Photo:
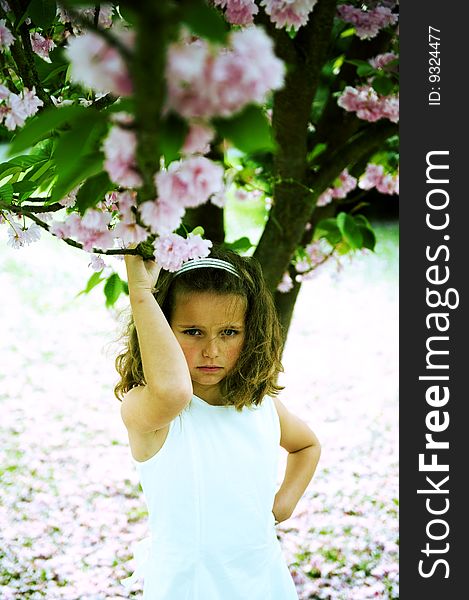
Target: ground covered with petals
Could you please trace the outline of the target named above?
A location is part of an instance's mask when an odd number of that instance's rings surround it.
[[[2,335],[0,341],[2,368],[0,372],[0,532],[0,596],[3,600],[30,599],[97,600],[140,597],[136,584],[129,593],[118,581],[132,572],[131,544],[147,535],[146,511],[130,456],[126,434],[119,416],[119,404],[112,392],[116,379],[113,363],[120,326],[118,313],[127,306],[124,298],[113,312],[106,310],[102,290],[75,297],[92,272],[84,253],[65,246],[61,241],[50,239],[15,251],[1,240]],[[300,599],[356,600],[398,598],[398,533],[397,268],[396,229],[385,227],[376,254],[357,257],[338,274],[331,265],[302,287],[286,349],[283,402],[314,429],[324,448],[317,473],[291,518],[278,526],[278,534]],[[282,453],[279,483],[286,456]],[[123,276],[122,262],[114,261]]]

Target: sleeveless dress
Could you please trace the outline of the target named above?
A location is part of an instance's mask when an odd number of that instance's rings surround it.
[[[132,576],[120,582],[128,588],[139,578],[144,578],[143,600],[298,600],[298,596],[276,535],[275,520],[272,510],[276,490],[280,444],[280,426],[278,414],[272,398],[266,396],[258,407],[245,407],[240,413],[232,406],[214,406],[194,395],[186,408],[170,423],[168,435],[161,450],[144,462],[135,462],[148,510],[150,536],[139,542],[133,550],[137,567]]]

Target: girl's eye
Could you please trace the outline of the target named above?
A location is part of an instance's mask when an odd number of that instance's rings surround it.
[[[230,337],[232,337],[238,334],[239,333],[237,330],[233,329],[227,329],[223,331],[223,335]]]
[[[201,332],[197,329],[186,329],[188,330],[184,330],[183,333],[190,336],[195,336],[199,334]]]

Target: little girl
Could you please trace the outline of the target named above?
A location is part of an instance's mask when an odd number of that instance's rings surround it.
[[[277,374],[283,369],[280,361],[282,336],[273,301],[264,281],[258,261],[222,248],[214,248],[207,259],[191,260],[174,273],[161,271],[155,263],[129,254],[125,259],[133,319],[129,323],[127,351],[116,358],[116,366],[121,378],[114,391],[121,402],[121,413],[148,509],[150,536],[138,545],[135,554],[138,569],[122,583],[128,587],[141,575],[144,580],[143,600],[294,600],[298,597],[276,534],[275,525],[289,518],[313,476],[320,454],[320,445],[313,431],[278,400]],[[284,481],[276,492],[280,445],[289,452]]]

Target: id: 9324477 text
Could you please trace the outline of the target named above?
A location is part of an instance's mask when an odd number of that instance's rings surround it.
[[[441,92],[440,81],[441,77],[440,54],[439,45],[440,47],[440,30],[429,25],[428,30],[429,57],[428,59],[428,81],[430,85],[430,90],[428,96],[428,106],[440,106],[441,100]]]

